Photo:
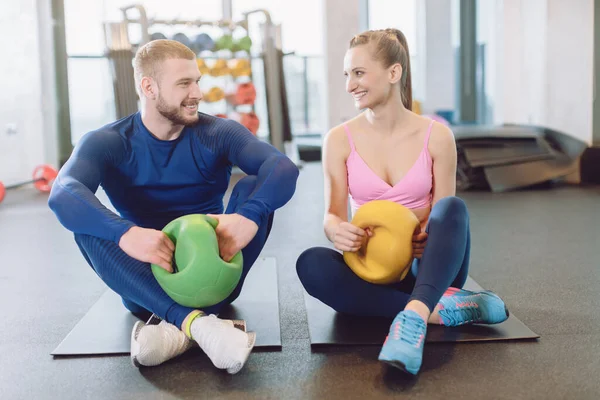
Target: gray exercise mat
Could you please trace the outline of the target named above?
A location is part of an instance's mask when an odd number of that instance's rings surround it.
[[[130,337],[133,326],[139,319],[132,315],[123,305],[120,296],[108,289],[51,354],[57,356],[122,354],[130,354]],[[246,319],[247,331],[256,331],[257,337],[255,347],[259,347],[276,350],[281,349],[281,343],[279,313],[277,272],[275,258],[259,258],[249,273],[239,298],[231,305],[225,308],[218,317],[223,318]]]
[[[382,345],[386,337],[392,320],[388,318],[374,317],[360,317],[350,316],[338,313],[320,301],[309,295],[305,291],[304,295],[311,342],[311,346],[344,345]],[[445,327],[433,325],[428,325],[426,342],[462,342],[536,339],[540,336],[533,332],[512,314],[504,323],[492,325],[469,325],[458,327]],[[465,289],[474,291],[483,290],[476,282],[469,277],[465,285]]]

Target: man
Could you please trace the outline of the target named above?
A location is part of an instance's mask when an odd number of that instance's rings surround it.
[[[122,297],[124,305],[133,313],[153,313],[163,320],[159,325],[146,325],[139,321],[133,329],[131,354],[133,365],[157,365],[184,352],[195,340],[216,367],[233,374],[241,370],[254,344],[254,334],[235,327],[233,322],[216,318],[220,308],[236,299],[249,270],[263,248],[272,224],[274,211],[288,202],[295,190],[299,169],[274,147],[260,141],[238,122],[198,113],[198,103],[203,99],[198,84],[201,76],[197,67],[195,54],[185,46],[172,40],[155,40],[141,47],[135,56],[134,69],[136,87],[141,100],[142,111],[84,135],[55,180],[48,204],[65,228],[74,232],[75,240],[86,260],[104,282]],[[151,272],[150,262],[171,272],[174,245],[161,229],[174,218],[193,213],[211,214],[219,221],[216,229],[221,257],[228,262],[241,249],[244,260],[242,277],[236,289],[225,301],[202,310],[196,310],[176,304],[161,288]],[[227,208],[223,214],[223,197],[228,186],[233,164],[248,175],[235,185]],[[99,185],[103,187],[119,216],[103,206],[95,195]]]

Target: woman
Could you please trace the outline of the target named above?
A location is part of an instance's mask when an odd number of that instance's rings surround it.
[[[372,234],[369,228],[364,230],[348,223],[347,210],[349,196],[353,213],[362,205],[371,200],[390,200],[406,206],[419,218],[420,224],[413,237],[413,254],[415,258],[411,272],[401,283],[390,285],[377,285],[361,280],[345,263],[341,253],[332,249],[319,247],[306,250],[297,261],[298,275],[307,292],[339,312],[356,315],[395,317],[379,356],[381,360],[415,375],[420,369],[427,323],[455,326],[470,323],[498,323],[507,319],[508,315],[504,302],[492,292],[473,292],[461,289],[467,279],[470,248],[469,218],[465,203],[456,196],[456,149],[453,134],[447,127],[412,112],[411,74],[407,42],[401,31],[394,29],[364,32],[352,39],[344,61],[347,91],[353,96],[356,107],[365,111],[348,122],[332,129],[325,138],[323,152],[326,209],[324,228],[327,237],[339,251],[356,253]]]

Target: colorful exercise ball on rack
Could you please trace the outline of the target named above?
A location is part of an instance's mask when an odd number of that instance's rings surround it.
[[[249,36],[245,36],[233,42],[232,49],[231,49],[233,52],[242,51],[250,52],[252,45],[252,41],[250,37]]]
[[[238,122],[249,130],[252,134],[256,135],[260,126],[260,122],[258,116],[253,112],[243,113],[235,112],[231,114],[230,119]]]
[[[232,103],[236,105],[251,105],[255,103],[256,98],[257,94],[255,86],[252,82],[247,82],[245,83],[239,84],[236,91],[233,100],[232,98]]]
[[[206,74],[210,74],[210,69],[206,64],[205,60],[200,58],[197,58],[196,60],[198,68],[201,74],[205,75]]]
[[[230,71],[226,60],[224,59],[217,59],[213,65],[210,69],[210,75],[216,77],[228,75],[230,74]]]
[[[158,40],[164,40],[168,38],[162,33],[160,32],[155,32],[151,34],[150,39],[151,41]]]
[[[203,97],[204,101],[210,103],[219,101],[225,98],[225,94],[223,89],[219,87],[212,87],[209,91],[203,94]]]
[[[183,33],[176,33],[173,37],[172,39],[188,47],[189,48],[191,48],[191,42],[187,35],[186,35]]]
[[[232,50],[232,49],[234,42],[231,34],[224,34],[215,41],[214,49],[215,51],[224,50]]]
[[[215,45],[215,43],[211,36],[206,33],[201,33],[196,35],[192,41],[191,47],[193,51],[198,54],[204,51],[212,51]]]
[[[251,67],[250,60],[246,59],[236,59],[231,62],[230,72],[233,77],[237,78],[243,76],[247,76],[251,75]]]

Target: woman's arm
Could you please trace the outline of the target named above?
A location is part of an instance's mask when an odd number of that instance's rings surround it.
[[[429,151],[431,155],[433,163],[433,190],[432,207],[442,198],[456,195],[456,183],[457,153],[455,139],[451,129],[441,124],[435,123],[429,141]]]
[[[348,221],[348,187],[347,178],[346,159],[350,151],[348,141],[342,127],[341,126],[332,129],[325,137],[322,149],[322,161],[324,176],[324,200],[325,204],[324,227],[325,234],[330,241],[334,242],[335,233],[340,223]]]

